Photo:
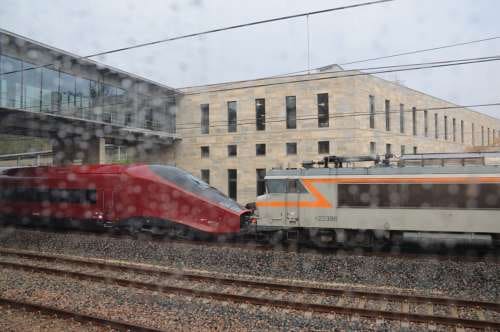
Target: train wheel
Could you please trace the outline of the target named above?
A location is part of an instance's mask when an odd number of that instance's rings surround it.
[[[360,230],[356,231],[353,231],[348,233],[348,246],[351,247],[361,248],[362,247],[371,247],[373,242],[373,236],[372,232],[364,230]]]
[[[321,231],[317,229],[309,229],[308,235],[309,239],[309,240],[313,245],[317,247],[322,248],[328,247],[334,245],[336,242],[336,236],[335,232],[328,231],[324,230]]]
[[[140,219],[130,219],[126,224],[125,229],[128,234],[134,238],[137,238],[142,229],[143,223]]]
[[[269,243],[274,246],[276,246],[280,244],[282,244],[284,237],[284,232],[281,230],[274,232],[269,236]]]

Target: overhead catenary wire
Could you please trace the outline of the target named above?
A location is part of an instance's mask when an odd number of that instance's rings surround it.
[[[347,135],[331,136],[319,138],[310,138],[309,140],[319,141],[331,139],[335,141],[342,140],[359,139],[360,141],[375,140],[387,138],[406,138],[410,140],[419,139],[425,139],[429,141],[436,141],[440,140],[458,144],[466,144],[465,136],[473,134],[475,139],[481,139],[481,131],[464,130],[464,143],[459,142],[458,138],[453,142],[452,131],[449,131],[446,140],[443,132],[438,130],[438,138],[435,138],[435,131],[429,130],[427,136],[420,131],[420,134],[414,135],[411,130],[402,133],[399,131],[388,131],[382,128],[369,128],[351,127],[331,128],[307,128],[307,132],[324,132],[325,130],[332,129],[338,132],[343,131],[358,131],[371,133],[372,135],[365,135],[361,136],[355,135]],[[237,132],[235,133],[221,133],[206,135],[198,135],[182,136],[183,140],[192,139],[197,139],[204,136],[209,137],[226,137],[229,135],[241,136],[250,134],[247,132]],[[197,142],[200,146],[207,145],[229,145],[236,144],[236,142],[231,143],[217,142],[206,143],[202,142]],[[272,144],[273,142],[263,138],[263,139],[256,138],[255,141],[246,143],[251,145],[256,144],[268,143]],[[293,136],[294,131],[292,131],[290,136],[286,137],[289,142],[296,142],[305,141],[297,136]],[[460,137],[461,131],[457,130],[456,138]],[[274,132],[275,136],[281,136],[282,132]],[[246,144],[243,140],[240,144]],[[269,134],[273,134],[273,132],[266,132]],[[486,131],[485,133],[485,142],[486,140]],[[493,143],[496,138],[493,138]]]
[[[491,59],[485,58],[474,58],[478,61],[466,61],[454,64],[450,63],[447,64],[448,61],[442,61],[414,64],[412,65],[420,65],[433,63],[437,66],[432,66],[409,68],[402,68],[393,70],[365,73],[361,73],[331,77],[319,78],[322,79],[348,77],[373,74],[395,72],[399,71],[418,70],[422,69],[458,65],[463,65],[471,63],[476,63],[490,61],[497,61],[497,59],[492,57]],[[427,51],[469,44],[496,39],[500,38],[500,36],[498,36],[460,43],[445,45],[437,47],[413,51],[400,53],[383,57],[360,60],[349,62],[352,63],[363,62],[382,58],[393,57],[408,54],[412,54]],[[373,69],[395,68],[399,67],[408,66],[411,64],[399,65],[375,67],[360,69],[351,69],[350,71]],[[299,15],[306,16],[328,11],[342,9],[346,9],[343,7],[339,7],[325,10],[300,14],[297,14],[297,18]],[[176,95],[195,94],[195,92],[181,93],[183,92],[178,92],[168,96],[168,98]],[[355,5],[354,6],[372,4],[385,1],[378,1],[374,2],[366,3]],[[240,89],[254,87],[256,86],[247,86],[243,87],[231,88],[234,89]],[[45,66],[40,66],[38,67],[31,67],[20,71],[39,68]],[[293,81],[291,82],[276,83],[272,85],[280,84],[293,83]],[[18,71],[10,71],[3,74],[10,74]],[[234,84],[238,82],[229,82],[224,84]],[[80,58],[91,57],[95,55],[89,55]],[[200,93],[215,92],[213,91],[204,91]],[[218,91],[226,91],[232,89],[223,90],[216,90]],[[295,81],[296,82],[301,82],[305,80]],[[291,17],[282,17],[286,19]],[[265,23],[264,21],[260,21],[258,22]],[[201,32],[205,34],[209,32]],[[459,60],[451,60],[455,62]],[[438,66],[441,62],[442,66]],[[219,86],[222,84],[217,84],[215,85]],[[351,8],[352,6],[348,6],[346,7]],[[118,49],[113,51],[119,51]]]
[[[398,65],[375,67],[371,67],[379,69],[369,72],[355,72],[368,69],[352,69],[342,72],[338,72],[334,75],[322,74],[326,76],[312,78],[307,75],[308,78],[299,79],[265,83],[258,83],[227,88],[213,89],[178,93],[181,95],[192,95],[209,93],[229,91],[272,86],[287,84],[300,83],[311,81],[316,81],[330,79],[336,79],[377,74],[382,74],[396,72],[419,70],[432,68],[436,68],[454,66],[471,64],[495,61],[500,61],[500,55],[495,55],[495,56],[457,60],[440,61],[415,64],[411,65]]]
[[[338,118],[365,116],[377,116],[389,114],[411,113],[415,110],[416,112],[448,110],[465,109],[473,107],[489,107],[500,106],[500,101],[492,103],[486,103],[462,105],[448,106],[419,107],[409,108],[402,111],[400,109],[392,110],[388,112],[384,111],[366,112],[354,112],[329,114],[328,117],[333,119]],[[36,104],[35,106],[23,107],[28,111],[34,113],[57,115],[57,113],[63,113],[60,115],[80,118],[71,114],[64,114],[65,110],[48,112],[46,111],[38,111],[40,106]],[[184,130],[199,129],[202,121],[197,121],[195,122],[188,122],[176,123],[176,130]],[[83,106],[79,106],[76,108],[80,111],[97,107],[100,108],[104,108],[125,105],[128,103],[123,103],[114,103]],[[227,126],[229,122],[228,120],[218,120],[216,121],[212,121],[208,128],[222,127]],[[286,122],[286,117],[278,117],[266,116],[264,123],[281,122]],[[237,120],[236,125],[249,125],[256,124],[256,118],[251,118],[249,119],[241,119]],[[295,121],[316,120],[320,116],[314,115],[315,116],[297,117]],[[60,107],[73,104],[69,102],[55,104]],[[103,113],[109,113],[117,110],[109,109]],[[48,104],[43,104],[42,106],[46,107],[53,106]],[[121,124],[111,122],[112,125],[119,125]],[[182,127],[187,125],[192,127]],[[35,109],[35,111],[31,111],[30,109]],[[102,122],[106,124],[107,122]]]
[[[114,49],[90,54],[89,55],[77,57],[75,60],[82,60],[105,55],[121,52],[144,47],[156,45],[179,40],[196,37],[219,32],[243,28],[263,24],[292,19],[296,18],[305,17],[331,12],[368,6],[394,1],[396,0],[377,0],[375,1],[365,2],[319,10],[277,17],[275,18],[261,20],[239,24],[192,33],[162,39]],[[2,74],[9,74],[22,71],[32,70],[40,68],[49,67],[54,65],[57,63],[50,63],[42,65],[36,66],[24,69],[7,72]]]
[[[500,36],[495,36],[493,37],[483,38],[459,43],[442,45],[430,48],[421,49],[410,51],[397,53],[384,56],[377,57],[351,61],[337,64],[341,66],[372,61],[390,58],[398,57],[402,56],[427,52],[449,48],[477,43],[499,39],[500,39]],[[334,65],[337,63],[331,63],[325,65],[319,66],[305,70],[296,71],[256,78],[255,80],[278,78],[301,74],[308,73],[313,70],[317,70]],[[244,82],[249,80],[237,80],[237,81],[209,84],[207,85],[189,86],[178,88],[183,89],[200,87],[204,86],[232,84]]]
[[[500,106],[500,101],[495,103],[479,104],[456,106],[433,107],[423,108],[416,108],[406,109],[403,111],[399,110],[381,111],[376,111],[372,113],[368,112],[355,112],[335,114],[329,115],[329,119],[364,116],[377,116],[389,114],[395,114],[419,112],[430,111],[442,111],[459,109],[463,109],[471,107],[487,107]],[[200,122],[191,122],[189,123],[180,123],[176,125],[176,130],[185,130],[200,129]],[[230,121],[224,120],[213,121],[214,124],[209,125],[208,128],[225,127],[229,125]],[[266,117],[264,123],[278,123],[287,121],[286,117],[275,117],[271,118]],[[236,121],[236,125],[253,125],[257,123],[256,118]],[[319,115],[312,115],[314,116],[298,117],[294,121],[300,121],[315,120],[319,119]],[[181,127],[184,125],[194,125],[191,127]],[[203,134],[199,135],[203,137]]]
[[[427,68],[431,68],[436,66],[440,66],[461,65],[489,61],[496,61],[500,60],[500,56],[493,56],[489,57],[474,58],[464,59],[460,59],[422,63],[392,66],[374,67],[369,68],[372,69],[384,69],[388,68],[391,72],[395,71],[410,70],[415,70]],[[278,84],[283,84],[294,83],[318,80],[330,79],[373,74],[373,72],[368,73],[364,72],[355,73],[330,76],[324,76],[317,78],[301,80],[297,80],[264,84],[261,84],[257,86],[266,86]],[[256,85],[249,86],[237,87],[229,89],[223,89],[223,91],[231,90],[236,89],[243,89],[247,88],[256,87]],[[216,91],[221,91],[221,89],[216,90],[212,90],[197,92],[197,94],[204,93],[210,93]],[[402,67],[404,68],[394,69],[394,67]],[[190,93],[185,93],[182,95],[186,95]],[[197,124],[197,122],[193,122],[192,124]],[[366,69],[357,69],[360,70],[367,70]],[[110,106],[108,105],[101,105],[104,106]],[[115,104],[121,104],[120,102]],[[408,67],[413,66],[415,67]]]
[[[349,128],[345,127],[339,128],[327,127],[329,128],[307,128],[308,131],[322,131],[330,129],[345,131],[348,130],[354,130],[369,131],[373,133],[373,137],[367,138],[374,139],[394,138],[395,136],[411,138],[419,137],[420,138],[425,138],[432,141],[437,140],[447,141],[451,143],[464,144],[458,140],[453,141],[451,129],[448,135],[449,139],[444,139],[444,133],[439,132],[439,137],[435,139],[435,132],[430,130],[426,136],[419,135],[415,136],[410,130],[402,133],[398,131],[391,130],[387,131],[382,128],[363,128],[357,127]],[[428,111],[449,110],[460,109],[470,107],[481,107],[500,106],[500,102],[495,103],[463,105],[459,106],[448,106],[421,108],[407,109],[402,112],[405,113]],[[357,116],[380,116],[388,113],[393,114],[401,114],[402,110],[392,110],[388,112],[384,111],[375,111],[374,113],[366,112],[361,112],[341,114],[335,114],[328,116],[331,118],[339,118]],[[183,139],[197,138],[206,136],[217,137],[231,135],[248,135],[248,132],[236,132],[234,133],[203,134],[187,135],[182,135]],[[353,140],[366,141],[367,137],[364,136],[349,135],[347,136],[337,136],[333,138],[335,141],[348,140]],[[468,135],[473,134],[479,140],[482,134],[478,126],[477,131],[464,131],[463,134]],[[308,120],[317,120],[318,116],[296,118],[297,121]],[[285,122],[286,119],[266,120],[266,123],[273,122]],[[254,121],[246,123],[239,122],[238,125],[251,125],[257,123]],[[227,126],[227,124],[213,125],[209,127]],[[298,127],[297,131],[290,131],[290,133],[296,132],[302,130]],[[121,105],[121,103],[111,104],[112,106]],[[198,129],[201,127],[197,126],[189,129]],[[500,127],[497,132],[500,137]],[[494,142],[496,138],[492,136]],[[462,135],[461,131],[457,134]]]

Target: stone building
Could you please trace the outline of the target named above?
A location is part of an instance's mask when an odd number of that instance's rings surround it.
[[[490,146],[500,139],[500,120],[482,114],[377,77],[332,66],[312,74],[225,83],[178,90],[4,30],[0,30],[0,134],[31,136],[48,139],[53,143],[50,151],[24,152],[2,158],[1,165],[16,165],[26,158],[38,165],[40,158],[52,158],[54,163],[101,163],[106,161],[106,147],[111,147],[128,160],[174,164],[200,177],[242,203],[251,202],[264,190],[263,176],[270,168],[296,168],[305,160],[317,160],[327,155],[342,155],[349,156],[386,153],[445,152],[467,151],[480,146]]]
[[[304,75],[227,83],[184,89],[177,116],[177,132],[182,139],[174,144],[172,162],[234,197],[242,203],[251,202],[264,190],[262,178],[270,168],[296,168],[305,160],[318,160],[327,155],[360,155],[392,153],[396,154],[428,152],[461,152],[471,147],[492,145],[500,135],[500,120],[465,108],[460,108],[451,103],[387,80],[357,72],[345,71],[335,65],[326,71]]]

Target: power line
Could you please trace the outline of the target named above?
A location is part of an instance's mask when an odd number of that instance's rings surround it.
[[[412,113],[415,109],[416,112],[433,111],[444,110],[463,109],[473,107],[487,107],[500,106],[500,101],[495,103],[478,104],[455,106],[433,107],[408,109],[403,111],[399,110],[381,111],[377,111],[372,113],[368,112],[354,112],[342,114],[335,114],[329,115],[329,118],[335,119],[336,118],[340,118],[364,116],[375,116],[389,114]],[[176,124],[176,130],[183,130],[200,129],[200,122],[186,122],[182,123]],[[267,117],[264,122],[265,123],[285,122],[287,118],[279,117]],[[256,119],[245,119],[236,122],[237,125],[252,125],[257,123]],[[224,127],[228,125],[230,121],[224,120],[220,121],[212,121],[218,124],[209,125],[209,128]],[[296,118],[296,121],[316,120],[320,117],[315,115],[316,116],[309,116]],[[194,125],[191,127],[186,127],[182,128],[183,125]],[[199,135],[203,137],[203,134]]]
[[[411,51],[397,53],[390,55],[364,59],[358,60],[342,63],[339,65],[347,65],[372,61],[408,55],[432,51],[461,46],[488,41],[494,40],[496,39],[500,39],[500,36],[491,37],[464,42],[451,44],[440,46],[430,48],[422,49]]]
[[[246,23],[225,27],[213,29],[195,33],[178,36],[150,42],[134,45],[113,50],[96,53],[88,56],[85,58],[109,54],[128,50],[173,41],[182,39],[195,37],[208,34],[252,26],[296,18],[304,17],[336,11],[361,7],[394,1],[395,0],[379,0],[368,2],[360,3],[338,7],[320,10],[285,16]]]
[[[465,42],[444,45],[430,48],[416,50],[404,52],[397,53],[385,56],[378,57],[352,61],[338,64],[340,66],[372,61],[384,59],[397,57],[407,55],[415,54],[437,50],[472,44],[477,43],[499,39],[500,39],[500,36],[495,36],[493,37],[478,39],[474,40]],[[310,69],[284,73],[275,75],[257,78],[258,79],[267,79],[284,77],[298,74],[307,73],[312,70],[318,70],[329,66],[336,65],[334,62],[329,64],[320,66]],[[233,84],[247,81],[249,80],[240,80],[224,83],[209,84],[208,86],[213,85],[229,84]],[[200,87],[198,86],[181,87],[180,89]]]
[[[396,65],[390,66],[372,67],[372,69],[378,68],[382,70],[370,72],[365,72],[327,76],[302,79],[278,82],[247,85],[238,87],[222,88],[220,89],[206,90],[178,93],[181,95],[193,95],[197,94],[219,92],[245,89],[248,88],[253,88],[270,86],[304,82],[321,80],[342,78],[359,76],[363,76],[396,72],[417,70],[462,65],[487,62],[500,60],[500,56],[490,56],[492,57],[471,58],[467,59],[443,61],[432,62],[409,65]],[[367,69],[350,69],[348,72],[358,71]],[[407,67],[412,65],[413,67],[406,68],[392,69],[390,68]]]
[[[381,128],[364,128],[356,127],[350,128],[345,127],[341,128],[329,128],[338,131],[343,131],[354,130],[372,133],[372,136],[342,135],[344,136],[329,136],[322,139],[330,137],[335,141],[344,140],[358,139],[361,141],[365,141],[368,139],[373,139],[375,140],[387,138],[394,138],[399,137],[411,139],[425,139],[433,141],[441,140],[451,142],[449,143],[466,144],[459,142],[456,138],[461,136],[462,133],[460,129],[455,134],[455,141],[453,141],[453,132],[451,131],[447,133],[447,138],[445,138],[444,132],[438,131],[438,138],[435,137],[435,131],[431,130],[428,130],[427,134],[414,135],[411,131],[406,131],[402,133],[399,131],[388,131]],[[463,131],[465,143],[465,135],[469,135],[474,134],[474,138],[481,138],[482,134],[479,130],[471,131]],[[249,143],[252,144],[273,143],[268,140],[263,139],[261,140],[257,138],[255,142]],[[292,135],[287,139],[292,142],[296,142],[303,141],[303,139],[297,138]],[[200,138],[200,135],[193,135],[187,136],[183,135],[182,140],[187,139]],[[223,137],[228,135],[227,133],[225,134],[210,134],[210,137]],[[322,131],[326,128],[308,128],[308,131]],[[219,143],[207,143],[207,145],[231,145],[227,143]],[[229,133],[233,135],[236,134],[243,137],[246,133]],[[323,138],[311,138],[308,140],[320,140]],[[491,133],[490,134],[490,138],[497,139]],[[283,133],[277,132],[273,132],[278,136]],[[485,139],[487,135],[485,131]],[[203,145],[205,143],[197,143]]]
[[[431,111],[446,110],[463,109],[475,107],[487,107],[500,106],[500,102],[490,103],[434,107],[418,108],[414,108],[415,112]],[[368,112],[355,112],[335,114],[329,115],[329,118],[340,118],[364,116],[372,116],[385,115],[386,111],[376,111],[372,113]],[[199,129],[201,124],[199,120],[198,122],[185,122],[176,124],[176,130],[182,130]],[[76,108],[80,111],[87,109],[91,109],[95,107],[112,107],[124,105],[127,105],[127,102],[116,102],[118,103],[101,104],[97,105],[79,106]],[[224,120],[217,121],[210,121],[214,124],[208,126],[211,128],[227,126],[230,121]],[[245,125],[256,124],[257,120],[253,118],[251,119],[241,119],[236,122],[237,125]],[[269,116],[265,118],[265,123],[280,122],[286,121],[286,118],[280,117],[271,117]],[[390,110],[386,113],[392,114],[408,113],[413,112],[413,108],[402,111],[400,110]],[[308,116],[296,118],[297,121],[314,120],[318,119],[318,116]],[[68,116],[84,120],[96,121],[96,120],[65,114],[61,114],[61,116]],[[24,106],[24,109],[33,112],[29,109],[40,109],[38,105],[33,105],[31,106]],[[58,116],[58,111],[53,112],[40,111],[39,114],[49,114]],[[57,104],[57,106],[73,105],[73,102],[62,102]],[[109,114],[116,110],[115,109],[105,110],[104,113]],[[122,125],[120,124],[111,122],[111,123],[102,121],[103,124]],[[42,104],[43,107],[49,107],[53,104]],[[181,127],[186,125],[193,125],[193,127]],[[64,109],[59,112],[64,113]]]
[[[325,13],[373,5],[394,1],[396,0],[376,0],[378,1],[373,1],[349,5],[314,11],[291,15],[256,21],[219,28],[212,29],[194,33],[186,34],[154,41],[129,46],[106,51],[99,52],[84,56],[78,57],[74,60],[81,60],[125,51],[169,42],[189,38],[225,31],[248,27],[263,24],[292,19],[302,17],[306,17]],[[54,65],[56,64],[54,63],[42,65],[4,73],[2,74],[9,74],[17,72],[30,70],[47,67]]]

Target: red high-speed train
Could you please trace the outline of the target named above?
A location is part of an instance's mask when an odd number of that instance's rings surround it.
[[[251,212],[209,185],[186,172],[173,166],[136,164],[134,165],[90,165],[80,166],[15,168],[7,169],[0,173],[0,214],[2,220],[28,223],[49,221],[56,224],[70,222],[76,225],[96,225],[125,229],[132,233],[147,231],[157,234],[170,233],[175,236],[191,236],[195,234],[218,234],[239,233],[251,223]]]

